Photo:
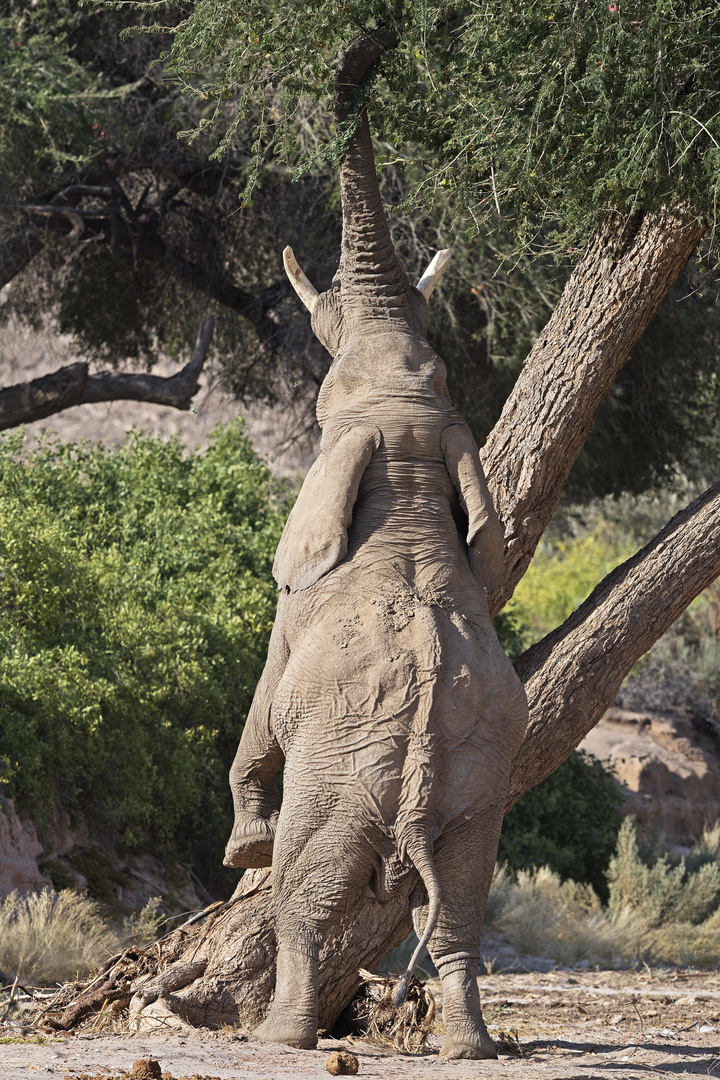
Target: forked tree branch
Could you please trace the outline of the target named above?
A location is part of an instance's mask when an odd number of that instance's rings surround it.
[[[585,602],[561,625],[517,659],[515,666],[526,688],[530,707],[530,724],[514,764],[507,810],[527,791],[557,768],[601,718],[636,661],[659,639],[698,594],[720,576],[720,482],[679,512],[656,537],[633,557],[606,576]]]
[[[214,319],[208,316],[201,325],[191,359],[186,366],[173,376],[161,377],[148,374],[114,374],[89,376],[87,363],[79,362],[64,367],[55,372],[23,384],[19,384],[0,390],[0,431],[41,419],[73,406],[96,402],[123,400],[142,401],[171,406],[181,410],[188,410],[199,387],[198,379],[203,368],[214,329]]]

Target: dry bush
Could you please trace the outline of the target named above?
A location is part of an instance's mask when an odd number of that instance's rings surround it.
[[[0,904],[0,968],[13,975],[19,973],[23,981],[38,984],[62,982],[90,972],[119,948],[119,934],[101,915],[97,903],[71,890],[64,890],[58,894],[48,889],[42,892],[23,896],[13,891]]]
[[[672,866],[667,856],[661,857],[650,867],[639,856],[636,829],[631,819],[626,819],[620,831],[616,853],[611,861],[608,872],[610,895],[608,910],[614,920],[630,915],[636,932],[631,935],[632,952],[639,957],[682,964],[720,962],[720,826],[707,827],[688,860]]]
[[[590,886],[570,881],[562,882],[560,876],[547,867],[519,872],[515,881],[503,867],[496,870],[490,893],[486,918],[488,928],[503,933],[519,953],[549,956],[560,962],[570,964],[585,960],[600,964],[612,963],[625,953],[629,937],[635,929],[633,917],[626,915],[614,920],[603,909],[599,899]]]
[[[713,826],[706,826],[702,835],[693,848],[693,855],[703,857],[709,860],[713,860],[720,866],[720,820]]]

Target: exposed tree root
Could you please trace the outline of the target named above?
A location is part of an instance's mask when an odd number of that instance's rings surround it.
[[[426,985],[411,977],[404,1003],[398,1008],[392,1003],[397,985],[395,980],[374,975],[362,970],[363,984],[339,1019],[333,1033],[339,1037],[351,1034],[391,1049],[417,1054],[423,1047],[433,1028],[436,1014],[436,1005],[434,996]]]
[[[246,871],[229,902],[208,907],[203,913],[145,948],[127,949],[110,959],[89,981],[68,983],[54,997],[26,1015],[27,1022],[46,1031],[72,1030],[81,1027],[148,1030],[194,1027],[219,1027],[230,1022],[251,1030],[264,1018],[274,987],[276,947],[272,908],[272,879],[270,869]],[[340,931],[321,951],[320,973],[321,995],[321,1026],[330,1031],[340,1013],[363,983],[358,970],[388,953],[405,938],[410,929],[409,896],[417,881],[411,874],[393,897],[381,904],[369,891],[362,905],[363,934],[357,935],[357,912],[347,918]],[[342,957],[342,975],[338,979],[338,956]]]

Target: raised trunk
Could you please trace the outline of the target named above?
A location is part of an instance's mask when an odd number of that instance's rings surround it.
[[[580,262],[547,329],[536,346],[483,455],[504,520],[511,530],[504,579],[493,601],[496,609],[511,595],[556,504],[564,480],[589,431],[599,403],[635,342],[682,270],[703,231],[690,213],[647,216],[634,234],[622,236],[613,222],[606,223]],[[530,698],[531,721],[514,766],[508,807],[564,760],[610,704],[629,669],[702,589],[720,574],[720,489],[717,485],[675,518],[653,542],[608,577],[568,621],[520,658],[516,665]],[[157,964],[163,971],[156,986],[164,1002],[155,1002],[141,1014],[147,1023],[167,1022],[174,1014],[198,1024],[237,1018],[251,1021],[265,1015],[274,979],[274,950],[269,873],[255,870],[242,879],[242,891],[251,893],[202,931],[177,931],[159,951]],[[408,891],[381,905],[369,891],[346,916],[341,934],[325,943],[322,956],[321,1023],[328,1028],[357,986],[357,968],[374,968],[409,930]],[[189,959],[205,964],[203,974],[178,990],[170,988],[185,980]]]
[[[371,302],[373,314],[385,313],[391,316],[404,316],[410,287],[408,279],[396,256],[379,190],[366,108],[363,108],[340,167],[340,179],[343,219],[342,246],[339,274],[343,302],[357,300]],[[336,79],[336,114],[340,130],[351,121],[357,111],[359,89],[369,69],[379,58],[383,49],[395,46],[397,39],[379,30],[375,37],[363,37],[351,45],[340,57]]]

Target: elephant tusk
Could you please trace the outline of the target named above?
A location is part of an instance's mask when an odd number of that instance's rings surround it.
[[[291,248],[287,246],[283,252],[283,262],[289,281],[306,308],[312,313],[317,303],[319,294],[300,267]]]
[[[417,288],[424,298],[428,302],[452,254],[452,249],[444,249],[436,253],[425,272],[418,283]]]

